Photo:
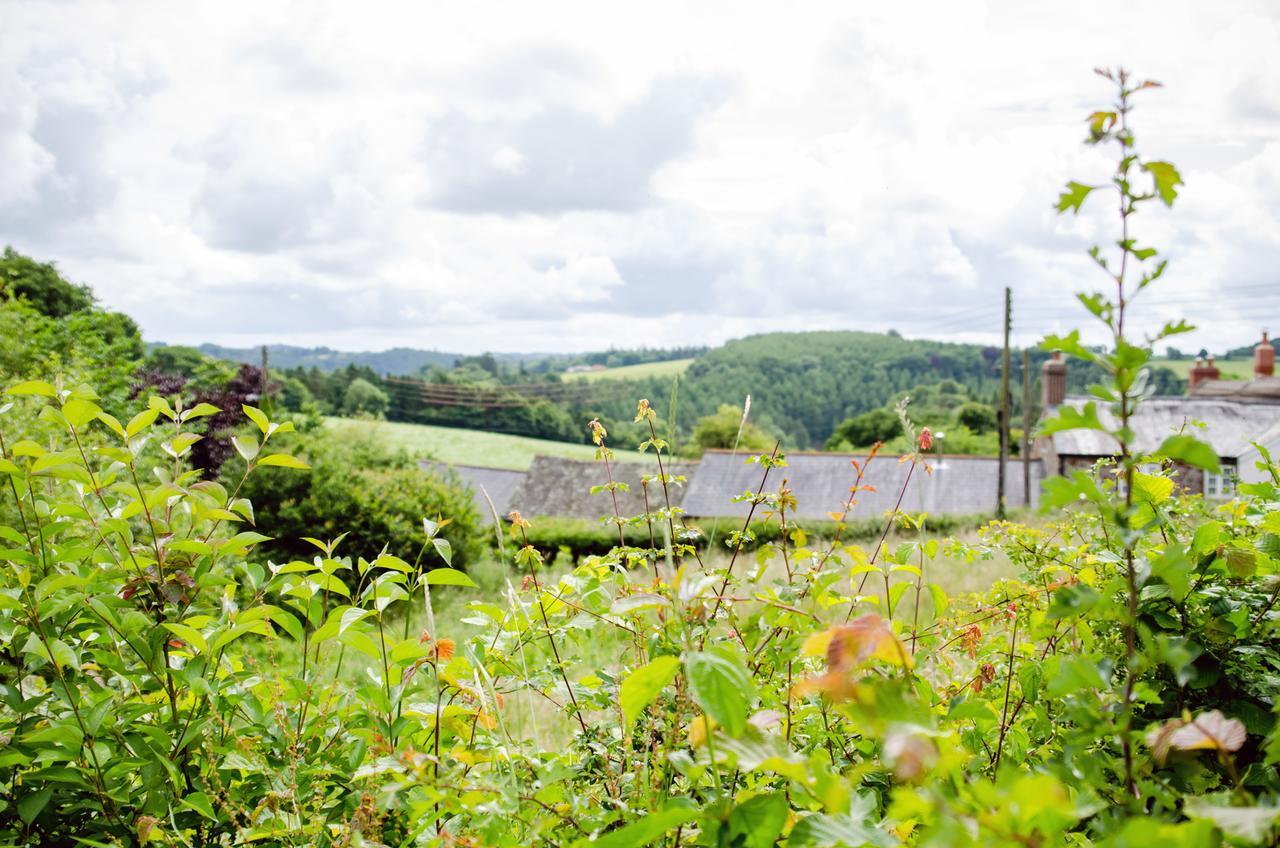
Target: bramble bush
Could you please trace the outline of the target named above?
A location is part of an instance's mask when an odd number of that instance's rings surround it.
[[[1116,145],[1118,170],[1102,187],[1071,183],[1060,207],[1075,209],[1094,191],[1114,191],[1122,212],[1118,259],[1096,254],[1116,293],[1081,298],[1113,336],[1106,354],[1082,347],[1076,334],[1047,343],[1096,363],[1111,376],[1093,394],[1117,412],[1119,455],[1097,474],[1053,480],[1044,497],[1059,510],[1044,526],[991,523],[978,543],[949,545],[975,563],[1003,552],[1024,570],[981,596],[949,598],[929,577],[943,548],[925,515],[890,514],[876,540],[856,545],[841,532],[886,457],[860,460],[829,538],[812,537],[797,521],[780,451],[753,456],[760,482],[742,497],[752,514],[719,542],[723,557],[702,557],[699,530],[666,501],[668,450],[646,401],[636,410],[664,497],[646,517],[615,516],[615,530],[637,522],[665,527],[661,545],[622,545],[555,576],[530,541],[528,521],[513,513],[505,549],[515,572],[507,591],[473,599],[463,621],[436,620],[436,603],[470,584],[432,515],[420,525],[417,556],[348,553],[342,531],[311,536],[308,555],[260,563],[250,552],[266,543],[244,486],[203,479],[187,465],[196,421],[219,410],[152,398],[128,420],[113,418],[90,389],[53,380],[11,384],[0,422],[0,482],[8,492],[0,555],[0,839],[13,844],[729,846],[1206,846],[1276,843],[1279,743],[1275,720],[1280,542],[1280,472],[1264,452],[1269,482],[1241,485],[1237,499],[1217,506],[1178,491],[1171,464],[1214,467],[1213,453],[1187,433],[1175,433],[1151,455],[1134,451],[1127,424],[1147,393],[1146,365],[1156,340],[1135,344],[1124,331],[1131,304],[1165,269],[1130,231],[1132,213],[1153,199],[1172,205],[1180,179],[1171,165],[1138,157],[1129,123],[1132,95],[1150,85],[1108,71],[1120,94],[1115,108],[1091,116],[1091,143]],[[238,440],[242,478],[285,487],[307,464],[281,446],[292,428],[246,405],[255,435]],[[931,436],[907,423],[913,473],[926,474]],[[1104,426],[1088,407],[1043,422],[1043,430]],[[613,477],[606,431],[594,426],[603,482]],[[773,541],[754,545],[750,523],[764,517],[779,528]],[[885,545],[893,524],[915,538]]]

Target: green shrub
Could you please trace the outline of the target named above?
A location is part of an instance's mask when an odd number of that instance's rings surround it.
[[[385,449],[370,437],[344,436],[323,428],[299,437],[286,437],[285,446],[305,459],[312,468],[286,476],[248,476],[240,492],[254,504],[257,530],[273,538],[259,547],[259,553],[280,560],[309,556],[314,549],[304,538],[331,539],[346,533],[342,548],[346,553],[373,559],[383,550],[414,563],[422,547],[422,519],[451,520],[439,534],[453,545],[454,564],[462,567],[480,551],[480,519],[467,489],[447,470],[424,471],[407,453]],[[223,485],[234,489],[244,471],[244,463],[230,462],[223,474]],[[438,563],[438,558],[428,550],[427,561]]]
[[[564,553],[574,561],[590,556],[604,556],[619,542],[613,523],[599,520],[545,516],[529,518],[529,525],[525,530],[527,542],[549,559]],[[702,553],[714,546],[714,550],[722,552],[728,550],[734,534],[743,530],[743,520],[734,518],[717,518],[694,521],[699,534],[689,542]],[[776,519],[755,519],[750,524],[742,547],[743,551],[754,551],[764,546],[777,544],[783,535],[781,526]],[[850,542],[864,542],[876,540],[883,530],[885,522],[881,516],[849,520],[840,531],[840,538]],[[946,515],[929,517],[931,531],[939,533],[955,533],[981,528],[991,516]],[[627,546],[645,548],[650,546],[650,530],[646,521],[630,522],[623,530]],[[830,520],[807,520],[801,523],[808,536],[818,541],[834,539],[839,525]],[[653,539],[660,550],[665,540],[663,523],[656,521],[653,525]]]
[[[390,400],[387,394],[375,385],[362,378],[357,378],[348,385],[343,398],[343,412],[348,415],[368,415],[379,418],[384,416],[389,406]]]
[[[738,449],[746,453],[770,450],[775,441],[759,424],[745,417],[742,409],[726,404],[720,406],[716,413],[697,420],[693,431],[691,448],[687,453],[692,456],[701,456],[707,449]]]

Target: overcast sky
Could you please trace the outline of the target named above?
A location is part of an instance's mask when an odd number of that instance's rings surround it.
[[[1280,326],[1280,2],[1051,2],[609,3],[108,3],[0,1],[0,242],[59,265],[108,304],[136,316],[149,340],[243,344],[278,342],[369,350],[401,345],[456,351],[567,351],[638,345],[710,344],[766,330],[898,328],[906,335],[984,341],[999,339],[1002,287],[1013,286],[1017,342],[1083,323],[1069,292],[1104,284],[1082,251],[1095,239],[1114,240],[1111,217],[1058,218],[1051,206],[1066,179],[1102,180],[1111,165],[1083,145],[1084,117],[1111,94],[1091,68],[1120,61],[1167,86],[1142,95],[1135,118],[1141,150],[1179,164],[1187,184],[1176,210],[1143,212],[1137,234],[1172,258],[1161,304],[1137,305],[1150,318],[1188,316],[1204,328],[1182,345],[1215,349],[1253,342],[1263,325]]]

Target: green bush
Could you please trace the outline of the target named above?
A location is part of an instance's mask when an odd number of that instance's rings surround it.
[[[348,415],[368,415],[379,418],[384,416],[390,404],[390,400],[386,392],[363,378],[357,378],[347,386],[343,400],[343,412]]]
[[[576,561],[584,557],[606,555],[618,542],[617,531],[612,523],[600,520],[556,517],[530,517],[526,532],[527,542],[549,559],[564,554]],[[715,518],[691,521],[699,534],[689,542],[698,550],[704,552],[714,544],[715,551],[729,550],[735,533],[743,530],[743,519]],[[742,547],[743,551],[754,551],[764,546],[777,544],[782,538],[782,527],[776,519],[754,519],[749,526]],[[881,516],[847,521],[839,537],[850,542],[864,542],[876,540],[883,530],[885,522]],[[954,533],[977,529],[989,520],[989,516],[939,515],[928,518],[931,532]],[[624,526],[624,537],[628,547],[647,548],[650,544],[649,523],[637,521]],[[808,536],[816,540],[829,540],[835,537],[839,524],[830,520],[806,521],[800,522]],[[662,521],[654,521],[652,537],[660,549],[665,538]]]
[[[479,553],[480,519],[468,491],[449,470],[424,471],[407,453],[390,451],[370,438],[343,436],[323,428],[284,443],[311,465],[310,469],[285,476],[273,475],[248,476],[240,492],[254,504],[257,530],[273,538],[258,548],[260,554],[279,560],[310,556],[314,549],[304,538],[332,539],[344,533],[343,552],[372,559],[383,550],[414,563],[423,545],[422,519],[452,519],[439,534],[452,544],[454,564],[462,567]],[[244,471],[244,464],[232,461],[223,472],[223,485],[234,489]],[[428,550],[425,561],[439,563],[436,555]]]
[[[745,418],[741,408],[726,404],[720,406],[716,413],[699,419],[694,427],[691,444],[687,454],[696,457],[709,449],[738,449],[746,453],[767,451],[773,447],[775,439],[756,422]]]
[[[887,442],[902,433],[902,424],[897,414],[891,409],[875,409],[846,420],[837,426],[827,443],[828,449],[837,449],[843,446],[847,448],[866,448],[877,442]]]

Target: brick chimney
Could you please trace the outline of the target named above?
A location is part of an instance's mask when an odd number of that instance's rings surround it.
[[[1067,365],[1062,356],[1061,351],[1054,350],[1050,359],[1045,362],[1042,367],[1042,403],[1044,408],[1056,407],[1062,404],[1065,398],[1066,387]]]
[[[1220,371],[1216,366],[1214,357],[1210,355],[1207,361],[1198,358],[1188,374],[1188,394],[1193,394],[1197,386],[1209,380],[1216,380],[1220,378]]]
[[[1254,376],[1259,378],[1273,376],[1275,371],[1275,360],[1276,352],[1274,347],[1271,343],[1267,332],[1263,330],[1261,342],[1254,348]]]

